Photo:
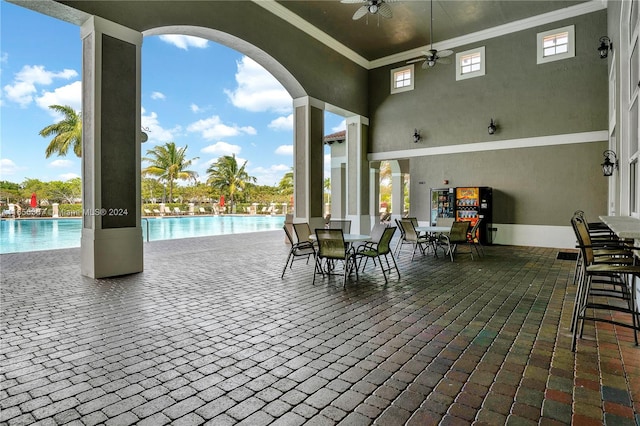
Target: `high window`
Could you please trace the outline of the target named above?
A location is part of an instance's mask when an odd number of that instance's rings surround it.
[[[485,47],[483,46],[478,48],[461,52],[456,54],[456,80],[461,80],[485,75]]]
[[[564,59],[570,58],[575,56],[575,29],[573,25],[540,33],[537,34],[537,63],[539,64]]]
[[[414,90],[414,65],[410,64],[401,68],[391,69],[391,94]]]

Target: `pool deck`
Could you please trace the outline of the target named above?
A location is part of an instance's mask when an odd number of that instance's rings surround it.
[[[575,289],[572,283],[574,261],[557,259],[558,249],[497,246],[485,247],[486,257],[474,261],[461,254],[453,264],[447,259],[399,254],[400,280],[393,275],[388,284],[371,267],[344,290],[338,277],[311,284],[313,267],[297,260],[282,280],[280,276],[288,251],[282,230],[256,233],[151,242],[144,245],[145,272],[116,278],[92,279],[80,276],[80,249],[69,249],[0,255],[1,277],[0,424],[213,425],[428,425],[432,424],[595,425],[640,425],[640,347],[634,345],[631,331],[602,323],[588,323],[575,353],[570,351],[571,335],[568,330]]]

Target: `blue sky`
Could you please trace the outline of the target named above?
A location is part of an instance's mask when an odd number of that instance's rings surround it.
[[[149,141],[143,145],[143,157],[147,149],[172,141],[181,147],[188,146],[187,158],[199,157],[190,168],[200,175],[199,180],[206,181],[206,168],[220,156],[235,153],[239,161],[247,160],[247,170],[263,185],[276,185],[293,164],[292,145],[293,141],[291,97],[271,75],[252,60],[238,52],[211,41],[178,35],[144,37],[142,49],[142,126],[148,129]],[[70,105],[79,112],[81,108],[81,44],[79,27],[2,1],[0,5],[0,70],[1,96],[0,105],[0,179],[18,183],[30,178],[46,181],[65,180],[81,175],[81,160],[71,152],[65,157],[45,157],[44,151],[51,140],[38,135],[41,129],[59,120],[48,107],[53,104]],[[324,130],[327,134],[344,129],[343,118],[327,113]]]

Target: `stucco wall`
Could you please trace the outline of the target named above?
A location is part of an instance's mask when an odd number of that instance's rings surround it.
[[[599,58],[596,49],[599,37],[606,33],[606,12],[602,11],[457,48],[458,52],[481,46],[486,48],[486,76],[460,81],[455,81],[455,65],[439,65],[426,71],[416,66],[415,90],[393,95],[389,94],[389,71],[403,64],[397,64],[370,72],[370,104],[371,132],[369,152],[391,151],[569,134],[607,130],[607,63]],[[606,141],[568,145],[512,149],[473,153],[410,157],[411,184],[410,188],[411,214],[425,221],[429,216],[428,188],[443,186],[443,178],[450,181],[449,186],[492,186],[495,194],[494,222],[535,225],[567,225],[573,210],[582,209],[591,217],[606,213],[607,183],[599,168]],[[536,65],[536,33],[575,24],[576,57],[540,65]],[[498,134],[489,137],[487,130],[490,118],[496,119],[499,126]],[[410,138],[414,128],[419,128],[424,140],[415,145]]]

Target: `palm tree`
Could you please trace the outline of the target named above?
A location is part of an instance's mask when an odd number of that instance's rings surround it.
[[[199,157],[188,160],[186,160],[185,156],[188,145],[183,148],[176,147],[175,142],[169,142],[164,145],[155,147],[147,151],[148,157],[143,158],[144,161],[148,161],[152,165],[142,170],[142,174],[157,176],[166,183],[169,183],[169,201],[173,202],[173,184],[176,179],[186,180],[191,179],[195,180],[198,176],[196,171],[185,170]]]
[[[56,153],[60,156],[65,156],[71,146],[75,154],[80,158],[82,154],[82,126],[81,115],[68,105],[50,105],[49,108],[63,114],[63,119],[57,123],[47,126],[38,133],[43,137],[48,137],[55,134],[45,152],[46,158],[49,158],[52,154]]]
[[[207,183],[213,187],[228,193],[231,207],[233,209],[235,196],[236,192],[243,190],[246,184],[252,182],[256,182],[256,178],[248,175],[246,171],[247,160],[239,167],[234,153],[230,156],[222,156],[207,169],[208,177]]]
[[[327,203],[331,203],[331,179],[329,178],[325,178],[323,182],[323,187],[326,200],[323,202]]]
[[[278,185],[278,188],[281,193],[285,195],[289,195],[293,194],[294,188],[294,181],[293,168],[283,176]]]

